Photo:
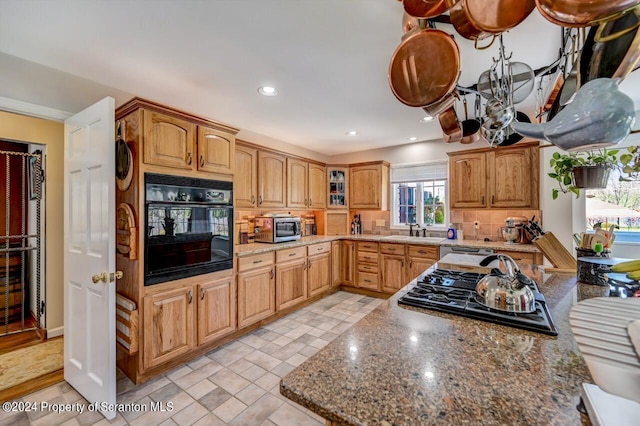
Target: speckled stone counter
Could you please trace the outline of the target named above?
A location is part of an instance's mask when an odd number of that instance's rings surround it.
[[[317,243],[344,239],[353,240],[400,243],[424,245],[452,246],[465,247],[479,247],[521,252],[541,252],[532,244],[507,244],[504,242],[490,242],[470,240],[449,240],[445,238],[431,237],[411,237],[403,235],[382,235],[364,234],[356,236],[345,234],[346,235],[328,236],[317,235],[304,237],[296,241],[273,244],[263,243],[254,243],[235,246],[235,254],[239,257],[282,249],[290,248]]]
[[[555,337],[452,315],[397,305],[397,299],[413,286],[413,281],[323,349],[282,379],[279,389],[283,395],[327,419],[339,424],[450,425],[472,424],[491,425],[565,425],[590,424],[588,418],[579,414],[575,407],[579,400],[580,384],[592,380],[571,333],[568,318],[571,307],[581,299],[606,295],[605,288],[577,283],[574,275],[544,274],[534,266],[528,273],[536,278],[552,312],[559,334]]]

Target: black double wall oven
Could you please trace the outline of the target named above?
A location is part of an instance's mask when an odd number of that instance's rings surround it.
[[[233,269],[233,211],[232,182],[176,176],[145,173],[145,267],[144,284],[150,285],[227,269]]]

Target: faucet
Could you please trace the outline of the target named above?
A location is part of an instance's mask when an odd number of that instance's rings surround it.
[[[408,223],[406,224],[410,227],[409,236],[414,236],[413,229],[414,226],[417,226],[419,229],[419,224],[415,223]]]

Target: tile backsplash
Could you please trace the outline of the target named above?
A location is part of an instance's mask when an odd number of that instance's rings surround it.
[[[541,222],[541,212],[538,210],[452,210],[450,213],[450,222],[456,224],[457,228],[464,230],[464,239],[475,240],[475,239],[482,240],[486,238],[493,240],[501,240],[498,234],[500,228],[506,226],[505,220],[509,217],[525,217],[530,219],[535,215],[535,220],[543,226]],[[477,220],[479,224],[479,229],[474,229],[474,224]]]

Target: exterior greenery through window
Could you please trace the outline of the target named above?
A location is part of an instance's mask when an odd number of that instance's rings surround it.
[[[392,215],[392,226],[400,226],[410,223],[416,223],[423,226],[428,225],[445,226],[447,222],[446,213],[447,167],[446,161],[426,164],[405,166],[392,166],[391,175],[393,204]]]

